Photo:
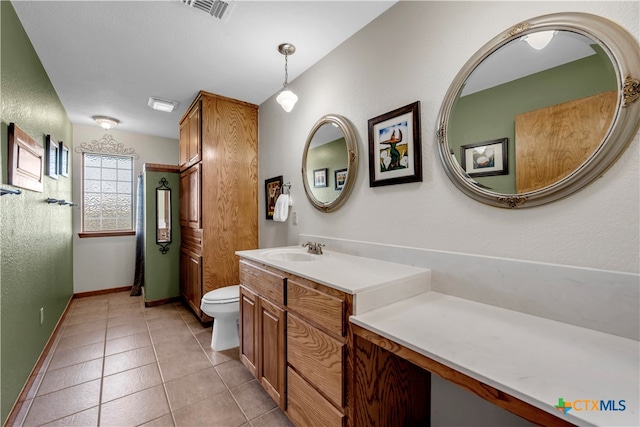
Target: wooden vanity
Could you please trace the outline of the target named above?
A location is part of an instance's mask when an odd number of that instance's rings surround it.
[[[297,426],[345,426],[350,407],[348,397],[350,388],[348,382],[352,366],[348,342],[348,317],[352,312],[352,296],[346,293],[266,265],[243,259],[240,263],[241,299],[240,311],[241,321],[240,359],[258,380],[267,392]]]

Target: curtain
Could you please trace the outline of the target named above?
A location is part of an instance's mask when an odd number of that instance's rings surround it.
[[[137,192],[136,215],[136,252],[135,267],[134,280],[130,296],[139,296],[142,292],[142,287],[144,284],[144,205],[144,178],[142,174],[138,175]]]

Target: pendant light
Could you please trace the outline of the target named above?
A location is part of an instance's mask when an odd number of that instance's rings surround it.
[[[278,46],[278,51],[285,56],[285,79],[284,83],[283,88],[277,96],[276,100],[282,107],[286,112],[290,112],[293,108],[298,99],[297,95],[287,88],[288,80],[288,56],[293,54],[296,50],[295,46],[289,43],[283,43]]]

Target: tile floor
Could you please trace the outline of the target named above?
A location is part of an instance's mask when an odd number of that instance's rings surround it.
[[[50,352],[19,410],[14,426],[164,426],[220,426],[227,427],[292,426],[290,422],[238,359],[238,348],[216,353],[210,348],[211,328],[203,328],[190,311],[180,303],[145,308],[141,297],[130,297],[128,291],[110,294],[74,299]]]

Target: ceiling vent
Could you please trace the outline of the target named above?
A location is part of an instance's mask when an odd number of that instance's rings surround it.
[[[227,20],[232,8],[233,8],[234,0],[228,0],[224,1],[220,0],[179,0],[183,3],[191,7],[201,10],[222,21],[226,21]]]

